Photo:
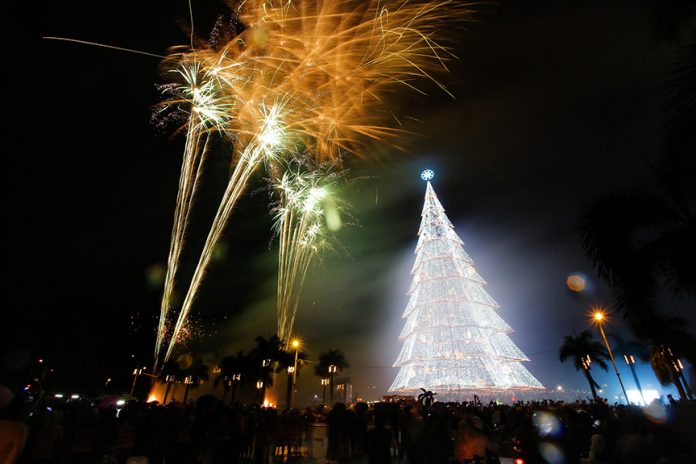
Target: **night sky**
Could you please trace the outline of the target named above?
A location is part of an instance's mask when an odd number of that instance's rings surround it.
[[[348,372],[358,393],[371,400],[383,394],[397,372],[391,367],[402,344],[398,342],[425,187],[418,174],[427,167],[436,170],[433,186],[493,298],[501,305],[500,316],[515,329],[511,339],[532,359],[527,367],[546,387],[586,388],[583,377],[557,358],[562,337],[589,327],[586,314],[590,303],[610,304],[611,296],[582,255],[576,225],[584,204],[599,194],[653,185],[655,178],[637,152],[651,158],[660,150],[661,91],[675,54],[674,45],[656,38],[660,18],[656,2],[611,1],[567,2],[509,0],[479,7],[475,20],[449,38],[459,59],[441,79],[456,98],[424,85],[429,96],[405,98],[398,109],[411,133],[395,140],[404,150],[375,147],[362,161],[346,160],[353,181],[346,191],[352,217],[338,235],[341,247],[324,258],[307,279],[296,326],[312,356],[331,347],[343,350],[352,366]],[[184,138],[152,126],[149,113],[159,97],[155,84],[162,81],[155,58],[75,44],[37,39],[33,58],[21,61],[38,77],[34,107],[22,109],[21,149],[6,153],[14,165],[8,176],[10,279],[3,311],[2,359],[4,372],[21,372],[30,357],[45,356],[55,367],[55,385],[95,386],[108,376],[125,385],[135,363],[150,363],[161,289],[157,277],[166,260]],[[275,330],[275,244],[271,238],[268,199],[259,173],[238,206],[225,233],[223,252],[210,271],[193,310],[201,334],[189,348],[211,359],[252,347],[256,335],[270,336]],[[69,37],[162,54],[172,45],[186,44],[187,2],[98,2],[77,1],[43,4],[39,35]],[[183,275],[190,274],[229,171],[223,152],[211,157],[184,256]],[[221,2],[193,2],[197,31],[209,30]],[[570,293],[564,282],[571,271],[589,275],[590,288],[583,296]],[[686,309],[695,302],[663,300],[668,310],[695,319]],[[305,387],[303,395],[319,393],[318,379],[312,376]],[[626,326],[616,314],[612,330]],[[645,365],[646,382],[658,386]],[[600,373],[600,383],[614,381],[608,374]]]

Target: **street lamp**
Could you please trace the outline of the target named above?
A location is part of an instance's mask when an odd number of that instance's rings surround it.
[[[294,375],[295,369],[293,366],[287,366],[287,373],[288,377],[287,378],[286,395],[285,408],[290,409],[292,405],[292,394],[294,389],[294,385],[292,381],[292,376]]]
[[[132,374],[133,376],[133,380],[132,387],[130,392],[130,396],[132,397],[134,393],[134,391],[138,377],[144,372],[142,371],[148,368],[144,367],[142,368],[135,368]],[[107,385],[112,380],[110,379],[107,380]]]
[[[290,401],[288,401],[290,407],[292,404],[292,397],[295,394],[296,386],[297,369],[299,349],[301,344],[299,339],[293,339],[291,344],[295,351],[294,364],[292,368],[292,372],[288,369],[289,374],[292,373],[292,389]]]
[[[609,344],[603,329],[603,323],[606,318],[605,314],[601,309],[597,308],[593,314],[593,318],[599,327],[600,331],[602,337],[606,347],[622,390],[627,404],[630,404],[623,384],[620,375],[619,371]]]
[[[330,376],[330,403],[333,405],[334,382],[334,376],[337,371],[337,366],[335,365],[331,365],[328,367],[328,371]]]
[[[641,396],[641,401],[642,399],[643,404],[647,405],[642,389],[642,387],[640,383],[636,373],[635,368],[636,361],[633,355],[628,354],[624,354],[624,358],[626,363],[629,367],[631,371],[635,383]]]
[[[327,378],[322,378],[321,380],[321,384],[323,388],[322,404],[326,405],[325,404],[326,396],[326,387],[329,383],[329,379]]]

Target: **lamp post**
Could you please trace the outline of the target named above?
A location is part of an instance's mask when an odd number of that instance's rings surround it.
[[[147,367],[142,367],[144,368],[135,368],[132,375],[133,375],[133,381],[130,393],[131,398],[132,397],[134,393],[135,388],[138,377],[143,373],[143,371],[147,369]],[[108,379],[107,384],[111,381]]]
[[[262,380],[258,380],[256,383],[256,387],[258,394],[260,397],[260,403],[263,403],[264,399],[263,397],[264,395],[263,388],[264,390],[264,383]]]
[[[301,344],[299,339],[293,339],[291,344],[295,352],[294,359],[294,364],[292,368],[292,372],[288,368],[288,372],[292,374],[292,388],[291,395],[288,402],[288,406],[291,407],[292,405],[292,400],[295,394],[296,390],[297,369],[298,361],[299,349]]]
[[[627,404],[630,404],[623,384],[620,375],[619,371],[609,344],[603,329],[603,322],[605,318],[604,312],[598,309],[593,312],[593,318],[599,327],[600,331],[602,337],[606,347],[622,390],[624,395],[625,400]]]
[[[641,396],[641,401],[642,399],[643,404],[647,405],[645,398],[643,394],[642,387],[640,383],[635,370],[635,366],[636,362],[634,356],[629,354],[624,354],[624,358],[632,373],[633,378],[636,385]]]
[[[322,378],[321,380],[321,384],[323,388],[322,403],[324,405],[325,405],[326,399],[326,387],[329,383],[329,379],[327,378]]]
[[[236,392],[239,384],[241,380],[241,373],[237,373],[232,375],[230,382],[232,386],[232,390],[230,402],[231,405],[234,404],[236,396]]]
[[[337,366],[335,365],[331,365],[328,367],[328,371],[330,376],[330,401],[331,405],[333,405],[334,387],[334,376],[337,371]]]
[[[292,379],[294,374],[295,368],[292,366],[288,366],[287,369],[288,378],[287,376],[286,399],[286,406],[285,404],[286,409],[290,409],[292,406],[292,395],[294,388],[294,384]]]

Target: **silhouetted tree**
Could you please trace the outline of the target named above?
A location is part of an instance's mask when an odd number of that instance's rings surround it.
[[[250,353],[251,372],[255,375],[256,381],[260,381],[263,383],[260,392],[261,397],[259,402],[263,402],[265,396],[265,392],[268,387],[273,386],[273,382],[274,364],[277,364],[284,352],[284,345],[277,335],[274,335],[268,339],[262,336],[255,337],[256,346]]]
[[[183,380],[183,370],[175,359],[170,359],[162,365],[158,378],[159,381],[166,384],[165,393],[163,399],[163,404],[166,404],[172,385],[175,385]]]
[[[655,156],[649,157],[639,153],[654,174],[655,186],[649,185],[638,191],[606,194],[592,201],[585,210],[579,224],[583,247],[587,257],[613,291],[617,308],[621,310],[639,339],[649,339],[654,325],[641,322],[660,317],[656,302],[658,293],[664,288],[676,297],[696,297],[696,273],[693,269],[696,251],[696,129],[696,42],[693,35],[683,34],[686,25],[693,21],[694,0],[677,0],[673,2],[656,2],[656,37],[660,43],[673,43],[677,57],[663,90],[663,121],[661,135],[661,151]]]
[[[431,407],[434,400],[434,395],[437,395],[431,391],[424,389],[426,388],[421,388],[422,392],[418,395],[417,400],[425,407]]]
[[[233,356],[225,356],[220,363],[220,372],[213,382],[216,388],[218,384],[222,383],[224,391],[223,396],[223,404],[231,388],[232,393],[230,400],[230,404],[235,403],[236,393],[238,388],[241,383],[247,383],[250,377],[249,366],[249,357],[245,355],[242,349]]]
[[[204,382],[209,380],[209,366],[206,365],[201,358],[194,358],[192,364],[187,368],[183,370],[184,382],[186,386],[183,400],[183,404],[187,402],[190,390],[197,388]]]
[[[343,353],[339,350],[330,349],[326,352],[324,352],[319,355],[319,361],[315,368],[315,374],[322,378],[330,378],[330,403],[333,404],[334,388],[334,380],[335,374],[342,371],[350,366]]]
[[[592,362],[605,371],[608,369],[606,362],[609,356],[604,347],[600,342],[594,340],[592,335],[588,330],[583,330],[576,336],[569,335],[564,337],[559,352],[559,358],[562,363],[569,359],[573,360],[576,371],[582,370],[590,386],[592,392],[593,398],[597,397],[596,389],[601,387],[593,378],[590,371]]]
[[[687,331],[688,323],[681,317],[669,317],[657,315],[642,323],[650,326],[650,337],[644,341],[649,347],[649,353],[647,357],[659,381],[664,385],[674,384],[683,400],[692,398],[692,393],[683,374],[683,365],[682,360],[687,360],[693,364],[696,360],[696,343],[694,339]]]

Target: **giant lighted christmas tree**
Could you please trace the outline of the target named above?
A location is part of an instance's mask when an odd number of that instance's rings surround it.
[[[472,260],[463,248],[463,243],[456,233],[429,181],[433,171],[425,171],[422,176],[427,184],[415,260],[411,273],[413,278],[409,293],[410,299],[403,315],[407,322],[399,338],[405,343],[394,366],[401,368],[389,390],[393,392],[412,392],[422,388],[438,392],[463,392],[510,391],[545,388],[520,362],[529,360],[507,336],[512,330],[496,312],[498,305],[484,289],[485,282],[476,271]]]

